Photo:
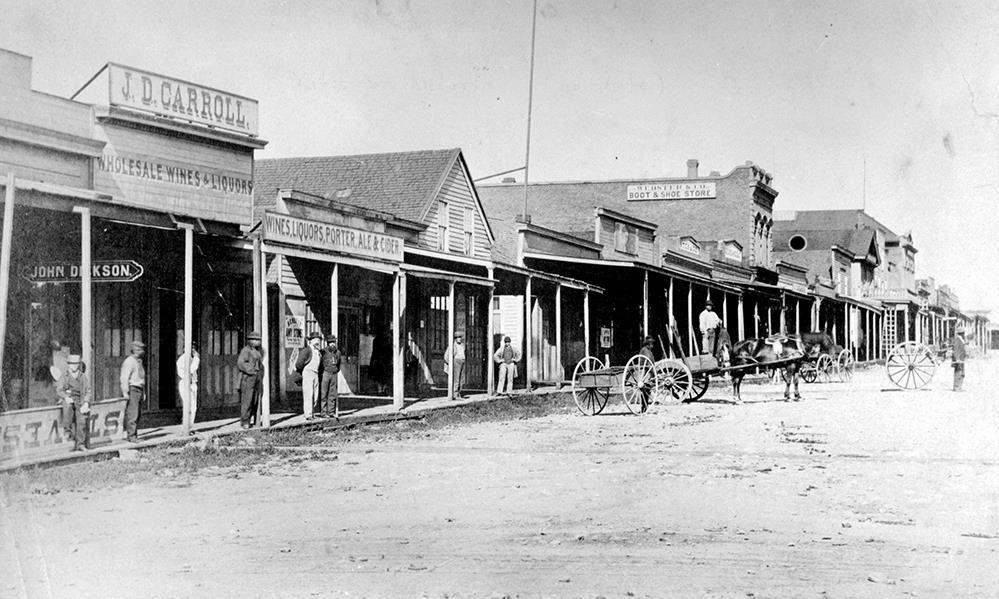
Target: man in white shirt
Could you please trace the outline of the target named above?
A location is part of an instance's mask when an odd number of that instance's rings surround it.
[[[307,420],[312,420],[314,416],[314,410],[316,403],[319,398],[320,378],[319,372],[322,358],[321,351],[322,335],[317,331],[313,331],[308,337],[307,345],[300,353],[295,367],[302,375],[303,412]]]
[[[182,404],[186,408],[190,401],[190,423],[192,427],[196,420],[198,384],[198,371],[200,364],[200,356],[196,344],[192,343],[192,354],[189,368],[185,373],[185,364],[187,360],[187,355],[185,351],[180,355],[176,363],[176,371],[178,379],[178,390]]]
[[[702,337],[701,353],[707,354],[711,354],[714,350],[717,329],[721,326],[722,322],[718,316],[713,310],[713,302],[709,299],[705,303],[705,307],[699,316],[699,325]]]

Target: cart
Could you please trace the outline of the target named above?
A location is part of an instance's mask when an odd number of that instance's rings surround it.
[[[886,372],[892,383],[903,389],[911,390],[918,389],[926,385],[932,380],[938,363],[933,351],[927,346],[914,340],[897,344],[890,352],[885,363]]]
[[[646,414],[652,405],[678,402],[690,393],[692,377],[690,371],[684,363],[675,359],[665,359],[654,362],[642,354],[634,355],[624,366],[607,367],[596,357],[585,357],[576,364],[572,380],[572,394],[577,407],[583,414],[592,416],[601,413],[606,406],[613,390],[619,390],[629,411],[637,415]]]

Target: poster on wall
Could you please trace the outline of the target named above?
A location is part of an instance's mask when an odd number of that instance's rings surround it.
[[[302,316],[286,315],[285,320],[285,331],[284,336],[286,348],[300,348],[304,346],[304,338],[305,318]]]
[[[600,344],[601,348],[611,348],[613,344],[613,328],[609,327],[601,327],[600,332]]]

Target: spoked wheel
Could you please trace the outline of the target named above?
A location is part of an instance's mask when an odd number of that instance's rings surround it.
[[[607,404],[611,390],[606,387],[583,387],[580,383],[581,375],[605,367],[597,357],[589,356],[579,361],[574,369],[572,381],[572,394],[577,407],[583,414],[591,416],[599,414]]]
[[[889,379],[897,386],[904,389],[917,389],[923,387],[931,381],[936,369],[936,363],[930,348],[918,342],[905,342],[895,346],[888,355],[885,366]]]
[[[821,383],[826,383],[831,382],[831,378],[833,366],[833,359],[827,354],[821,354],[816,362],[816,380]]]
[[[800,371],[802,380],[807,383],[813,383],[816,381],[818,374],[816,364],[813,362],[803,362]]]
[[[626,363],[621,382],[623,397],[626,405],[631,412],[637,415],[645,414],[654,399],[662,396],[663,390],[658,385],[657,369],[651,360],[645,356],[639,354],[634,356]]]
[[[693,390],[693,377],[689,368],[683,361],[674,359],[659,360],[655,365],[657,370],[657,391],[661,391],[662,402],[688,401],[692,396]]]
[[[852,379],[855,360],[852,352],[848,349],[843,349],[837,357],[836,364],[836,369],[840,379],[843,382],[848,382]]]
[[[709,375],[705,374],[692,376],[690,396],[686,401],[697,401],[705,395],[710,383]]]

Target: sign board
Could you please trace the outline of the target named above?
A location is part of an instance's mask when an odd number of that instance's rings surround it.
[[[342,226],[304,219],[282,214],[266,212],[264,217],[263,230],[264,240],[284,243],[320,251],[330,251],[353,255],[397,262],[403,261],[403,239],[396,237]]]
[[[284,336],[286,348],[300,348],[304,347],[305,316],[285,315],[285,329]]]
[[[58,262],[52,263],[41,263],[24,267],[20,273],[23,278],[33,283],[81,283],[81,267],[80,263]],[[141,277],[144,272],[143,266],[134,260],[119,260],[115,261],[94,261],[91,265],[91,275],[93,283],[131,282]]]
[[[61,454],[70,452],[74,446],[74,439],[66,437],[61,422],[61,406],[51,406],[10,411],[0,414],[0,463],[16,460],[32,456]],[[124,438],[124,411],[127,400],[122,398],[94,402],[90,404],[91,411],[89,415],[90,447],[97,447]]]
[[[668,200],[704,199],[717,198],[716,182],[687,182],[685,183],[660,183],[632,184],[627,186],[627,201]]]
[[[251,177],[204,166],[196,166],[139,154],[121,154],[106,149],[97,162],[98,173],[108,173],[112,178],[127,177],[135,180],[162,183],[184,187],[189,189],[209,191],[252,198],[253,184]]]
[[[160,116],[256,137],[259,132],[257,101],[252,99],[193,83],[111,63],[108,67],[109,73],[109,105],[148,112]]]
[[[613,345],[613,328],[609,327],[600,327],[600,348],[611,348]]]

